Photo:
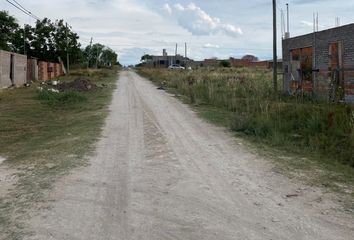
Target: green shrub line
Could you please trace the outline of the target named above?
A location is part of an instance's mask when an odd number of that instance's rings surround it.
[[[248,69],[244,68],[236,69],[229,68],[207,69],[201,69],[190,71],[177,71],[161,69],[142,69],[138,72],[159,85],[165,85],[170,90],[186,97],[191,104],[197,105],[205,105],[230,112],[227,122],[229,127],[234,131],[245,134],[256,140],[297,153],[302,152],[315,153],[324,159],[354,167],[354,126],[353,117],[354,112],[352,107],[344,104],[332,104],[314,101],[309,98],[305,94],[291,97],[279,94],[275,94],[272,88],[272,79],[270,70],[260,69]]]

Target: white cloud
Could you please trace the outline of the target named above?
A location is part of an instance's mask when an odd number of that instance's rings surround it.
[[[163,6],[169,13],[177,19],[178,24],[190,32],[194,35],[207,36],[205,35],[225,34],[229,36],[236,37],[242,34],[242,30],[240,28],[228,23],[224,23],[218,18],[211,16],[199,7],[193,3],[191,3],[185,6],[178,4],[173,5],[173,9],[167,3]]]
[[[171,14],[172,12],[172,10],[170,6],[168,5],[170,4],[165,3],[167,4],[164,4],[163,8],[167,13]]]
[[[313,28],[314,24],[313,22],[303,20],[302,22],[301,20],[301,24],[306,27]],[[319,28],[325,28],[323,25],[319,24],[319,26],[318,24]]]
[[[174,8],[180,11],[184,11],[186,9],[180,4],[176,4],[175,3]]]
[[[202,46],[205,48],[220,48],[220,46],[216,44],[207,43]]]

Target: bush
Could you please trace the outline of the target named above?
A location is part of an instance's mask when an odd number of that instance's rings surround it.
[[[38,92],[38,99],[44,103],[53,106],[67,105],[71,105],[87,101],[87,98],[80,93],[76,92],[58,92],[60,93],[50,91],[48,90],[43,90]]]
[[[230,68],[231,66],[231,65],[230,61],[226,60],[222,60],[220,63],[220,66],[226,68]]]

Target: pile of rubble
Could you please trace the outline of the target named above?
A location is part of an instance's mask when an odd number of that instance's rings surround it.
[[[86,79],[80,78],[78,78],[71,82],[63,82],[53,87],[61,92],[72,91],[85,92],[94,90],[98,88],[97,85],[94,84],[90,82],[91,81]]]

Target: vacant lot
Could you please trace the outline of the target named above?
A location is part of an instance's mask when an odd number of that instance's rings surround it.
[[[202,69],[191,71],[181,71],[150,69],[139,69],[140,73],[149,78],[158,85],[162,85],[168,90],[182,97],[184,101],[193,105],[200,115],[219,125],[226,126],[255,143],[258,150],[262,148],[262,153],[270,154],[277,160],[278,166],[282,170],[290,168],[294,175],[304,177],[304,173],[314,183],[330,187],[351,194],[353,190],[351,186],[354,181],[354,140],[353,111],[351,107],[344,105],[336,105],[311,101],[306,95],[288,97],[273,93],[272,89],[271,72],[266,70],[219,68],[217,69]]]
[[[108,105],[115,86],[116,70],[83,70],[73,72],[71,76],[59,79],[63,81],[70,81],[79,77],[89,80],[98,87],[84,92],[70,91],[63,93],[55,93],[48,91],[39,92],[38,87],[48,88],[40,84],[35,84],[30,87],[11,90],[3,90],[0,94],[0,159],[6,160],[2,165],[0,162],[0,239],[19,239],[24,233],[22,222],[41,207],[42,195],[51,188],[56,179],[71,169],[85,164],[85,156],[93,150],[93,144],[98,137],[108,112]]]

